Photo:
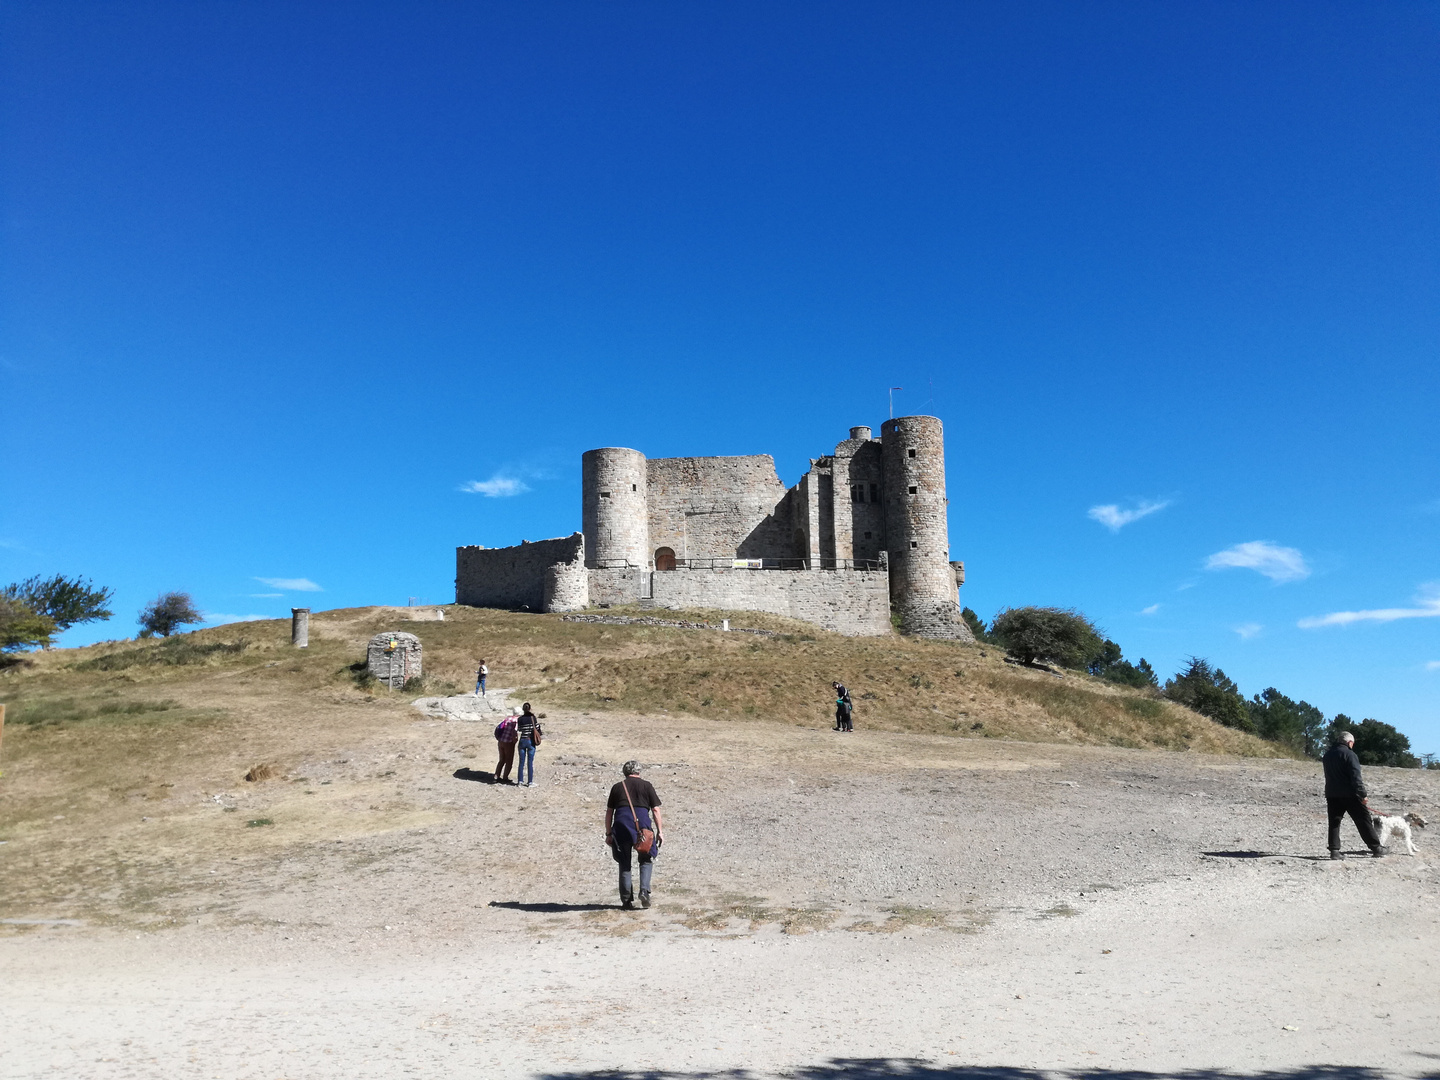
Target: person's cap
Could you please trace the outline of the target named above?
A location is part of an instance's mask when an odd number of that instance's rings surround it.
[[[641,766],[636,760],[631,760],[624,763],[622,767],[622,771],[625,776],[637,774],[641,772]]]

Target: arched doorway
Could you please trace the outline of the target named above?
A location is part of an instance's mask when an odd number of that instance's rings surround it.
[[[675,552],[670,547],[661,547],[656,550],[654,556],[655,571],[674,571],[677,563]]]

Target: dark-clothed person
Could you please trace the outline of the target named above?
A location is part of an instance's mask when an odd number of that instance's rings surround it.
[[[1385,854],[1374,828],[1367,800],[1367,790],[1363,781],[1360,763],[1353,749],[1354,737],[1348,732],[1340,732],[1335,744],[1322,758],[1325,781],[1325,795],[1328,812],[1328,846],[1331,859],[1342,859],[1339,836],[1341,824],[1347,814],[1352,818],[1362,839],[1376,858]]]
[[[607,803],[606,816],[606,842],[619,866],[619,890],[622,908],[634,909],[632,856],[638,854],[640,867],[639,903],[642,908],[650,907],[653,860],[658,854],[663,838],[663,825],[660,811],[661,801],[653,785],[639,776],[640,766],[636,761],[627,761],[622,768],[624,779],[612,787]],[[649,853],[634,851],[640,840],[640,830],[654,830],[653,845]]]
[[[841,731],[853,731],[853,702],[849,691],[842,683],[836,682],[831,684],[836,694],[836,725],[834,730]]]

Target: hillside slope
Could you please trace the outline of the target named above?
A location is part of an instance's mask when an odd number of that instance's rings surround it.
[[[434,609],[359,608],[312,614],[310,649],[290,649],[287,623],[278,620],[221,626],[164,641],[111,643],[44,654],[0,680],[0,691],[17,707],[11,723],[44,723],[149,708],[134,695],[192,710],[224,709],[226,695],[199,686],[223,672],[288,693],[325,691],[329,706],[471,689],[477,659],[489,662],[493,685],[516,687],[539,705],[589,711],[622,710],[648,715],[683,713],[720,720],[763,720],[814,727],[831,723],[830,682],[843,680],[855,696],[857,727],[890,731],[1282,757],[1281,748],[1224,727],[1167,701],[1077,674],[1060,675],[1008,665],[996,648],[910,638],[844,638],[792,620],[749,612],[604,612],[605,617],[719,622],[728,616],[737,632],[568,621],[559,616],[448,607],[444,621],[433,621]],[[425,649],[425,682],[400,694],[362,684],[348,668],[362,659],[365,640],[379,631],[400,628],[419,634]]]

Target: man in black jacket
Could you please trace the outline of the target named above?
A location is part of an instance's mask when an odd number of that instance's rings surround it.
[[[1329,823],[1328,844],[1331,859],[1340,860],[1344,857],[1340,849],[1339,831],[1344,817],[1348,813],[1354,822],[1363,840],[1377,859],[1389,853],[1381,846],[1372,824],[1372,815],[1367,802],[1367,791],[1362,778],[1359,760],[1353,750],[1354,738],[1350,732],[1341,731],[1332,747],[1322,758]]]

